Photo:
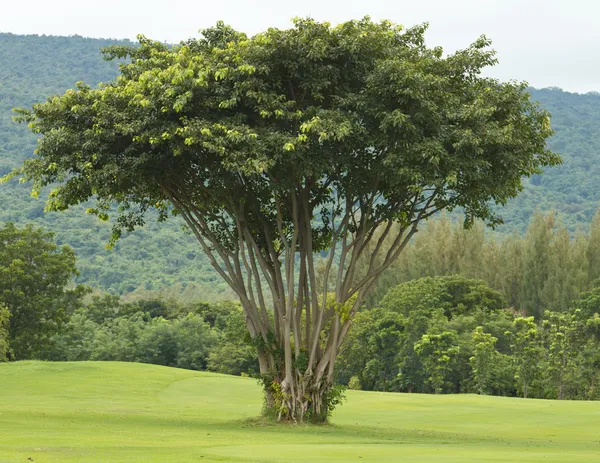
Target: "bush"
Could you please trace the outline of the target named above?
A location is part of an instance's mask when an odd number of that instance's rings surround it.
[[[361,390],[361,386],[359,378],[356,376],[352,376],[349,381],[348,385],[348,389],[353,390]]]

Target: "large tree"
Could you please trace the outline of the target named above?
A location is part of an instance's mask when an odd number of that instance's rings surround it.
[[[504,83],[480,76],[483,69],[497,62],[484,36],[468,48],[449,55],[424,44],[425,25],[406,30],[389,22],[373,23],[369,18],[336,26],[298,18],[289,30],[270,29],[251,38],[222,24],[203,32],[203,36],[172,47],[139,36],[139,47],[112,47],[106,57],[124,59],[118,79],[93,89],[84,84],[20,114],[40,136],[36,156],[23,165],[22,177],[34,181],[34,190],[54,184],[47,208],[60,211],[90,199],[98,204],[88,210],[105,219],[113,203],[120,205],[113,238],[142,224],[147,210],[158,209],[161,221],[172,212],[181,216],[220,274],[239,297],[257,350],[269,405],[284,419],[323,419],[330,410],[335,358],[356,313],[375,280],[400,254],[421,223],[439,210],[461,208],[469,225],[478,217],[491,224],[500,222],[490,206],[504,203],[521,190],[521,178],[539,172],[541,166],[558,163],[558,157],[546,149],[545,140],[551,133],[548,114],[531,102],[524,83]],[[368,248],[371,262],[358,272],[356,264]],[[325,267],[317,273],[315,253],[325,255]],[[391,244],[383,245],[392,232]]]

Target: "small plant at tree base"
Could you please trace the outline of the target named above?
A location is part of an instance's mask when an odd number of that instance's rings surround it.
[[[426,48],[425,25],[406,30],[387,21],[376,23],[367,18],[334,26],[309,19],[296,19],[290,30],[272,28],[251,38],[221,23],[194,39],[173,47],[139,36],[140,47],[115,46],[107,50],[107,57],[125,59],[119,79],[93,89],[85,84],[18,114],[40,138],[35,156],[11,175],[34,181],[34,193],[51,184],[49,210],[61,210],[92,200],[89,212],[106,221],[113,204],[119,205],[112,240],[144,224],[146,211],[157,208],[160,221],[174,214],[182,218],[218,273],[239,297],[251,338],[264,341],[256,344],[261,374],[272,375],[280,390],[265,382],[265,393],[282,394],[281,420],[328,415],[331,405],[335,361],[356,314],[379,276],[398,258],[422,222],[442,210],[462,209],[468,226],[478,217],[492,225],[501,222],[491,207],[519,194],[522,179],[560,161],[545,145],[551,133],[548,114],[531,102],[525,84],[500,82],[480,75],[485,68],[497,62],[485,36],[466,49],[445,56],[441,48]],[[325,254],[324,272],[317,272],[315,254]],[[366,255],[370,256],[365,267],[356,264]]]
[[[306,412],[300,415],[299,421],[304,421],[316,424],[322,424],[327,422],[335,408],[343,402],[345,398],[346,387],[339,385],[334,385],[328,389],[326,394],[312,396],[307,394],[304,398],[304,405],[306,408]],[[281,384],[271,376],[267,375],[259,375],[258,380],[266,392],[263,407],[263,415],[278,421],[290,411],[286,408],[289,400]],[[316,397],[322,397],[322,403],[317,407],[310,402]],[[318,414],[315,410],[319,410]]]

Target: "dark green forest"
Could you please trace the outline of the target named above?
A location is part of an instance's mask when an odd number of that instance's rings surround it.
[[[60,214],[52,213],[44,214],[44,199],[30,198],[30,186],[12,182],[0,188],[0,222],[33,223],[55,232],[58,243],[72,246],[78,257],[78,282],[118,294],[132,293],[141,296],[168,288],[172,294],[184,295],[185,299],[217,300],[231,296],[226,286],[215,274],[193,237],[181,233],[179,222],[173,221],[162,224],[148,223],[145,228],[123,238],[112,251],[105,248],[110,234],[110,224],[101,222],[94,217],[83,214],[81,209]],[[555,133],[549,145],[563,157],[563,165],[548,169],[544,174],[525,181],[525,188],[521,195],[503,208],[501,214],[506,223],[497,229],[504,233],[516,232],[524,233],[535,210],[555,210],[567,229],[572,233],[580,227],[586,228],[594,215],[600,195],[600,191],[595,187],[600,176],[600,154],[597,148],[600,144],[600,94],[578,95],[555,89],[531,90],[532,96],[553,114],[552,123]],[[71,37],[27,36],[0,33],[0,174],[5,174],[34,152],[35,139],[24,126],[12,122],[12,108],[22,106],[27,107],[54,94],[60,94],[80,80],[94,84],[114,78],[117,73],[117,63],[104,61],[99,49],[119,41]]]

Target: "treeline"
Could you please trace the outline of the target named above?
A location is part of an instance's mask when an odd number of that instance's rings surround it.
[[[584,293],[563,312],[546,311],[542,320],[522,316],[509,308],[500,293],[488,287],[483,281],[456,276],[429,277],[404,283],[392,288],[377,308],[366,310],[358,315],[337,365],[337,381],[352,388],[368,390],[431,393],[473,393],[558,399],[600,399],[600,287]]]
[[[246,335],[245,321],[241,308],[235,302],[182,304],[172,301],[142,299],[127,303],[112,295],[93,295],[90,288],[72,283],[77,274],[75,253],[69,246],[57,246],[53,234],[32,226],[20,228],[9,222],[0,228],[0,361],[34,359],[57,360],[110,360],[143,362],[190,369],[211,369],[222,373],[237,374],[254,372],[257,364],[253,347],[244,342]]]
[[[600,275],[600,213],[596,213],[588,229],[582,228],[571,234],[554,213],[542,214],[538,212],[533,217],[524,236],[498,234],[477,223],[468,231],[459,223],[446,216],[431,221],[418,233],[399,258],[382,276],[375,285],[368,301],[368,307],[376,307],[390,289],[400,283],[428,276],[460,275],[485,281],[490,287],[500,292],[513,310],[541,319],[546,310],[561,312],[567,310],[579,294],[592,288]]]
[[[241,306],[229,301],[214,304],[200,303],[183,306],[173,301],[153,300],[143,300],[132,303],[122,303],[118,297],[107,295],[95,297],[72,315],[60,331],[50,338],[46,348],[37,353],[37,358],[56,361],[119,361],[147,363],[194,370],[206,370],[235,375],[245,374],[252,375],[258,373],[258,365],[254,348],[250,343]]]

